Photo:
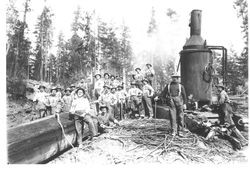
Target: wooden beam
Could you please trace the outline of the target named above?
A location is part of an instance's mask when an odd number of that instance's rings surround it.
[[[69,148],[70,145],[65,138],[62,133],[60,126],[57,121],[57,119],[53,116],[49,116],[32,122],[28,124],[24,124],[13,128],[8,129],[7,133],[8,163],[13,164],[20,164],[41,163],[59,153]],[[64,128],[67,137],[73,145],[76,141],[76,132],[74,122],[68,120],[68,113],[61,113],[60,116],[61,122]],[[89,130],[85,130],[85,137],[87,134]]]

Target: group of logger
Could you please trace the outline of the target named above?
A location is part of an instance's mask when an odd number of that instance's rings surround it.
[[[63,111],[65,112],[69,112],[69,119],[74,120],[77,133],[77,142],[80,147],[82,146],[82,137],[83,123],[87,123],[90,133],[90,139],[106,131],[106,129],[112,128],[115,126],[119,126],[120,121],[127,118],[146,119],[144,118],[153,119],[154,114],[153,111],[152,102],[163,101],[169,107],[171,126],[171,134],[174,136],[187,132],[184,126],[184,109],[194,110],[198,108],[197,102],[193,98],[192,94],[186,97],[184,86],[179,83],[180,76],[176,73],[171,76],[172,80],[159,95],[155,94],[152,84],[155,74],[151,64],[146,64],[146,70],[142,72],[141,68],[135,68],[135,72],[132,76],[131,82],[128,90],[124,89],[124,85],[122,77],[113,75],[105,72],[103,76],[96,72],[93,93],[94,91],[93,99],[91,99],[86,84],[83,83],[77,86],[73,85],[63,91],[60,87],[55,87],[50,90],[51,94],[45,93],[45,87],[41,85],[34,98],[34,102],[36,103],[36,109],[41,117],[57,114]],[[232,119],[232,109],[230,105],[230,101],[223,85],[217,85],[218,93],[218,111],[220,123],[229,127],[238,138],[243,146],[248,145],[247,141],[236,127]]]

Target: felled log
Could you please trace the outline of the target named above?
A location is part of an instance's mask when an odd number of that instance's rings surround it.
[[[42,163],[47,160],[59,153],[71,147],[70,145],[64,136],[61,128],[55,116],[49,116],[27,124],[25,124],[12,128],[8,129],[7,134],[8,161],[9,164],[25,164]],[[60,119],[65,131],[67,137],[69,141],[74,145],[76,141],[76,132],[74,122],[68,119],[68,113],[60,113]],[[88,136],[88,131],[85,129],[84,136]]]

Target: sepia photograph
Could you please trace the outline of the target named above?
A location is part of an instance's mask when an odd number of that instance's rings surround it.
[[[6,134],[5,152],[6,164],[39,164],[53,166],[60,164],[78,164],[86,166],[123,166],[147,164],[172,165],[196,165],[205,164],[215,166],[227,164],[236,166],[248,164],[248,127],[249,123],[248,114],[248,0],[240,0],[128,0],[7,0],[4,5],[6,29],[3,33],[5,37],[3,50],[6,60],[5,72],[3,79],[6,83],[4,91],[6,102],[4,111],[6,128],[3,129]]]

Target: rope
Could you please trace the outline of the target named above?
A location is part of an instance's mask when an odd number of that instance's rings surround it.
[[[62,130],[62,132],[64,136],[67,141],[71,146],[74,150],[75,148],[72,143],[71,143],[66,135],[62,124],[60,120],[60,116],[59,113],[56,113],[57,122],[58,122]]]

